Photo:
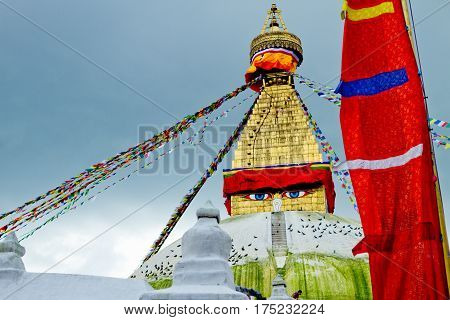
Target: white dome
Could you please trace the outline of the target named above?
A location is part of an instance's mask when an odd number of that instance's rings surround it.
[[[336,287],[332,293],[322,295],[314,293],[313,297],[324,298],[370,298],[370,280],[367,262],[367,255],[353,256],[352,249],[363,237],[362,228],[359,223],[333,215],[314,212],[283,212],[285,223],[285,239],[286,247],[284,257],[280,257],[272,243],[272,239],[277,239],[272,234],[276,226],[272,227],[274,214],[270,213],[261,213],[237,216],[223,220],[220,224],[221,228],[231,236],[233,244],[229,261],[235,273],[235,283],[244,287],[248,286],[248,270],[243,270],[249,265],[259,264],[264,273],[268,271],[268,275],[262,275],[267,297],[270,290],[272,279],[288,259],[289,264],[286,268],[285,278],[290,292],[300,289],[305,292],[305,287],[292,288],[292,279],[299,276],[295,268],[291,267],[293,263],[301,264],[302,270],[312,270],[304,281],[311,281],[312,277],[317,279],[316,290],[320,291],[323,286],[329,286],[329,283],[324,284],[320,282],[334,282]],[[138,278],[147,278],[150,283],[166,280],[170,282],[174,266],[182,258],[181,241],[177,240],[152,257],[140,268],[135,271],[132,276]],[[337,287],[350,288],[348,287],[362,287],[358,289],[341,289],[345,290],[356,291],[352,293],[340,292],[336,293]],[[353,283],[351,274],[358,274],[354,277],[364,278],[361,284]],[[304,280],[296,279],[294,283],[300,283]],[[360,295],[356,292],[365,291]],[[240,273],[238,280],[236,272]],[[326,279],[317,281],[321,277]]]

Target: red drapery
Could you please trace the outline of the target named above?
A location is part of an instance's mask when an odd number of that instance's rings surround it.
[[[316,168],[310,165],[298,166],[278,168],[246,169],[239,170],[232,172],[226,173],[224,177],[224,185],[223,192],[226,199],[225,204],[229,213],[231,212],[230,203],[231,195],[247,193],[252,192],[252,193],[264,190],[285,190],[300,187],[306,187],[318,184],[324,186],[327,200],[328,209],[330,213],[334,212],[335,198],[334,186],[331,173],[329,166],[323,166]]]
[[[368,251],[374,299],[448,299],[448,292],[440,230],[426,113],[419,75],[412,46],[406,28],[401,1],[359,0],[348,0],[349,10],[345,24],[341,83],[337,91],[342,94],[341,123],[346,155],[362,221],[365,237],[354,249],[355,254]]]

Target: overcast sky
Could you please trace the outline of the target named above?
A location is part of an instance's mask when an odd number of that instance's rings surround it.
[[[139,126],[152,126],[161,129],[174,123],[188,113],[192,113],[243,83],[243,75],[248,65],[249,43],[260,31],[270,1],[252,0],[203,1],[83,0],[38,1],[0,0],[0,89],[1,105],[0,128],[0,212],[7,211],[48,190],[93,164],[124,150],[139,142]],[[181,162],[160,162],[157,172],[138,175],[97,197],[95,201],[58,219],[22,243],[28,250],[24,259],[27,269],[36,272],[45,271],[125,277],[137,266],[183,196],[201,175],[200,169],[182,173],[172,170],[177,165],[185,168],[188,162],[198,166],[211,160],[211,150],[187,148],[184,153],[170,154]],[[282,0],[279,4],[289,31],[301,36],[305,53],[299,72],[309,78],[335,86],[339,78],[343,24],[339,16],[341,0],[306,1]],[[449,66],[450,48],[450,5],[430,15],[447,0],[413,0],[424,75],[429,98],[430,115],[440,119],[450,120],[449,100],[450,96]],[[306,104],[339,155],[344,158],[339,123],[339,109],[300,87]],[[230,167],[227,161],[196,198],[169,239],[173,241],[195,222],[194,211],[209,198],[225,214],[222,196],[222,169]],[[436,149],[448,226],[450,220],[450,150]],[[246,103],[215,124],[228,129],[237,124],[250,104]],[[337,185],[338,192],[336,214],[354,219],[358,217]],[[143,208],[69,257],[76,250],[146,203]],[[211,148],[217,151],[226,139],[223,129]],[[448,129],[440,129],[441,133],[449,135]]]

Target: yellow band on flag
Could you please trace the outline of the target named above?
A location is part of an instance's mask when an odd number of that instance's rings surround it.
[[[353,9],[348,6],[347,9],[347,18],[352,21],[358,21],[370,19],[375,18],[383,14],[394,13],[394,7],[393,3],[389,1],[390,2],[384,2],[372,7],[365,8],[359,9]]]
[[[347,0],[343,0],[342,8],[341,13],[341,19],[344,20],[345,20],[347,14],[348,4]]]

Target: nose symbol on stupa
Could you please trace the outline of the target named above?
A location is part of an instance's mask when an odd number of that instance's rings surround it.
[[[273,199],[272,204],[273,208],[273,212],[279,212],[281,211],[282,203],[282,199],[278,198],[274,198],[276,199]]]

